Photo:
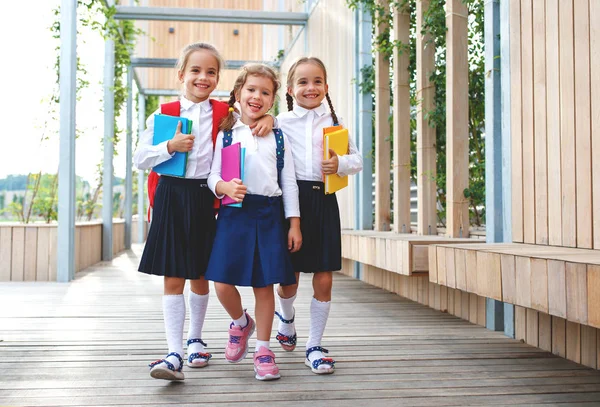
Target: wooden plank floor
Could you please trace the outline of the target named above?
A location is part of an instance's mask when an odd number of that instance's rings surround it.
[[[228,364],[223,357],[229,319],[213,294],[211,298],[203,336],[214,356],[209,367],[195,370],[184,368],[186,380],[179,384],[149,378],[147,363],[165,355],[166,350],[161,309],[162,279],[136,273],[140,248],[136,247],[133,252],[122,254],[110,264],[100,264],[83,272],[70,284],[46,283],[1,283],[0,291],[0,406],[154,406],[231,405],[243,401],[245,406],[281,405],[287,401],[296,406],[375,406],[556,405],[571,404],[600,405],[600,373],[552,355],[449,315],[431,309],[341,275],[335,275],[332,311],[324,342],[338,363],[336,373],[330,376],[314,376],[303,363],[303,345],[291,354],[275,349],[283,379],[273,382],[260,382],[254,379],[250,355],[241,364]],[[299,343],[304,344],[308,331],[308,312],[311,295],[309,280],[304,278],[296,305]],[[250,289],[242,289],[245,303],[251,313],[254,307]]]

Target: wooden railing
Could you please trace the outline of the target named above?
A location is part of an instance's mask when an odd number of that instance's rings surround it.
[[[0,225],[0,281],[56,281],[57,273],[57,267],[56,252],[61,249],[57,247],[57,224],[29,224],[8,223]],[[87,222],[77,222],[75,233],[75,267],[76,273],[101,261],[102,245],[102,220]],[[125,247],[124,237],[125,231],[125,224],[123,219],[115,219],[113,225],[113,255],[123,251]],[[133,241],[137,241],[137,218],[132,223]]]

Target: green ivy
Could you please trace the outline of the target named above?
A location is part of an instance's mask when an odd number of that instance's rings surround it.
[[[78,26],[91,28],[95,32],[106,40],[113,40],[115,46],[114,83],[113,87],[114,93],[114,129],[113,146],[118,145],[122,131],[118,126],[118,119],[122,114],[127,100],[128,90],[125,80],[127,69],[130,63],[130,55],[134,48],[136,39],[143,31],[136,29],[133,22],[125,20],[116,20],[114,16],[117,9],[113,6],[109,7],[104,0],[78,0],[77,6]],[[78,202],[78,215],[91,219],[96,208],[99,191],[102,187],[102,178],[103,164],[102,159],[97,166],[97,187],[93,193],[88,193],[77,198]],[[84,66],[77,57],[77,86],[76,93],[78,101],[81,90],[90,85],[86,78],[87,72]],[[54,38],[60,39],[60,7],[54,10],[55,21],[50,28]],[[56,49],[56,84],[60,82],[60,44]],[[54,103],[59,103],[57,90],[51,98]],[[100,140],[102,149],[104,140]]]
[[[464,194],[470,201],[470,216],[471,224],[480,225],[485,222],[485,145],[483,132],[485,127],[484,78],[484,17],[484,0],[464,0],[468,8],[470,18],[468,28],[469,68],[469,185]],[[429,8],[424,11],[423,28],[422,34],[429,33],[436,50],[434,70],[429,80],[435,85],[434,109],[424,115],[436,129],[437,171],[436,180],[438,191],[438,200],[441,207],[438,211],[439,222],[444,226],[446,215],[446,31],[445,0],[430,0]],[[385,13],[382,7],[373,0],[345,0],[352,10],[361,5],[373,15],[373,26],[386,22],[393,28],[392,13],[396,10],[404,10],[410,14],[410,43],[406,44],[390,40],[389,31],[380,36],[373,35],[373,53],[383,53],[393,63],[393,49],[409,53],[410,90],[411,106],[417,106],[416,89],[416,0],[398,0],[390,3],[391,13]],[[361,80],[358,84],[361,92],[374,94],[374,66],[366,66],[361,69]],[[413,110],[411,114],[411,176],[416,183],[416,114]],[[391,84],[392,74],[390,71],[390,89],[394,90]]]

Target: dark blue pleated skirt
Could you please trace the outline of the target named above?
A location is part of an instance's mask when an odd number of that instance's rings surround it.
[[[281,197],[269,197],[247,194],[244,199],[241,208],[225,206],[221,207],[218,214],[216,236],[207,272],[204,278],[217,282],[240,286],[249,286],[259,288],[278,283],[286,285],[295,283],[296,281],[287,247],[287,236],[283,213],[282,201]]]
[[[155,194],[153,215],[147,240],[138,271],[149,274],[190,279],[197,279],[205,274],[213,244],[216,226],[216,222],[213,207],[214,196],[207,185],[206,179],[189,179],[161,176]]]
[[[336,271],[341,269],[341,229],[339,209],[335,194],[325,195],[323,182],[298,181],[301,222],[300,222],[303,241],[301,249],[297,252],[291,254],[294,271],[299,272],[311,273],[323,271]]]

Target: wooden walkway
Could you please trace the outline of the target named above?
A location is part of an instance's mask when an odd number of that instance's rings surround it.
[[[69,284],[47,283],[0,283],[0,406],[155,406],[230,405],[241,402],[246,406],[292,405],[297,406],[379,406],[552,405],[571,404],[600,405],[600,372],[589,369],[446,314],[441,313],[341,275],[335,275],[332,311],[324,343],[338,363],[336,373],[325,377],[312,374],[304,365],[302,345],[292,354],[275,349],[283,379],[273,382],[260,382],[254,379],[251,354],[240,364],[227,364],[223,356],[229,320],[213,293],[205,324],[204,338],[214,356],[209,367],[195,370],[184,368],[186,379],[183,383],[170,383],[149,378],[147,363],[164,355],[166,349],[161,310],[162,279],[136,273],[140,247],[123,254],[109,264],[100,264],[76,275],[77,279]],[[308,307],[311,296],[309,280],[304,279],[297,301],[297,325],[300,345],[305,342],[308,329]],[[252,313],[253,305],[250,289],[243,291],[245,304]]]

